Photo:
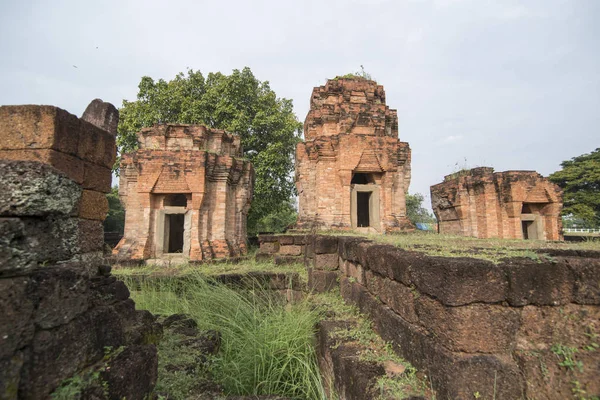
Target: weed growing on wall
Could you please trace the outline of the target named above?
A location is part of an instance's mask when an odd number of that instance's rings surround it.
[[[345,303],[337,289],[325,293],[313,294],[309,300],[318,308],[329,311],[328,319],[348,322],[346,327],[335,330],[330,334],[335,341],[331,349],[339,347],[343,343],[351,343],[358,344],[360,349],[357,353],[359,360],[384,364],[391,363],[403,369],[401,373],[390,376],[386,375],[379,377],[376,383],[378,394],[376,400],[397,399],[406,398],[412,396],[421,396],[427,394],[433,397],[433,390],[429,391],[425,384],[417,375],[417,370],[408,362],[395,353],[390,342],[386,342],[373,330],[372,321],[360,313],[356,307]]]
[[[470,237],[422,232],[391,234],[367,234],[351,231],[327,231],[323,230],[316,233],[327,235],[334,234],[338,236],[357,236],[364,237],[379,243],[394,245],[403,249],[421,252],[432,256],[449,257],[469,257],[488,260],[497,264],[508,258],[527,258],[535,262],[553,262],[554,258],[545,253],[544,249],[555,250],[591,250],[600,251],[600,241],[592,240],[577,243],[571,242],[552,242],[537,240],[505,239],[494,238],[486,239],[481,239]]]

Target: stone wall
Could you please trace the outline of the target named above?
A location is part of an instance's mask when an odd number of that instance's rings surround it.
[[[125,285],[112,276],[103,258],[103,222],[107,211],[106,193],[110,190],[112,165],[116,154],[115,139],[118,111],[111,105],[95,99],[80,119],[59,108],[48,106],[0,106],[0,265],[0,399],[45,399],[61,385],[75,398],[77,393],[85,398],[113,398],[142,399],[152,391],[157,376],[157,357],[155,345],[150,343],[161,335],[161,328],[150,313],[136,310]]]
[[[480,259],[435,257],[389,245],[382,245],[357,237],[316,236],[307,237],[304,256],[312,289],[318,291],[329,290],[339,284],[342,296],[355,304],[374,321],[374,327],[384,340],[392,342],[395,350],[419,369],[427,373],[435,390],[442,399],[473,399],[476,392],[483,399],[560,399],[573,398],[575,393],[600,396],[600,350],[600,252],[553,252],[553,262],[538,263],[524,259],[510,259],[498,265]]]
[[[124,235],[114,252],[118,259],[135,259],[139,260],[174,257],[181,257],[191,260],[205,260],[246,254],[246,220],[253,193],[254,172],[251,163],[244,159],[239,137],[221,130],[211,129],[198,125],[168,124],[146,128],[138,133],[139,150],[122,156],[119,194],[126,211]],[[181,215],[179,231],[172,231],[170,227],[176,221],[168,222],[173,215]],[[179,243],[169,242],[177,235],[182,236]],[[171,202],[175,195],[181,197],[181,202]]]
[[[307,251],[307,247],[311,242],[311,236],[303,234],[287,234],[283,235],[279,234],[268,234],[258,236],[260,246],[256,256],[256,260],[268,259],[272,259],[276,265],[300,263],[305,263]],[[332,254],[322,254],[324,250],[318,247],[319,254],[313,258],[315,263],[314,268],[309,269],[307,287],[309,291],[320,292],[325,292],[338,285],[338,262],[337,257]]]
[[[493,168],[481,167],[446,176],[444,182],[431,186],[431,198],[433,210],[438,220],[440,233],[487,238],[539,239],[544,240],[562,240],[562,221],[560,214],[562,207],[562,192],[560,188],[534,171],[510,171],[494,173]]]
[[[359,78],[328,80],[326,85],[313,89],[310,109],[304,124],[305,141],[298,144],[296,151],[296,173],[295,178],[299,200],[298,228],[314,228],[341,229],[363,228],[378,231],[385,231],[414,229],[406,217],[405,195],[409,187],[411,174],[410,163],[411,152],[408,143],[398,140],[398,115],[385,104],[385,93],[382,86],[373,81]],[[363,200],[368,203],[361,207],[361,193],[370,198]]]

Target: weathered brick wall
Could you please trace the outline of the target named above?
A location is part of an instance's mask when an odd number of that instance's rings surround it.
[[[542,233],[538,239],[551,240],[562,240],[562,221],[560,217],[562,206],[562,192],[560,188],[534,171],[510,171],[494,173],[493,168],[481,167],[446,176],[444,182],[431,186],[431,195],[432,207],[438,220],[440,233],[487,238],[510,238],[523,239],[522,220],[522,210],[524,203],[531,207],[531,212],[543,226]]]
[[[484,399],[571,399],[578,390],[586,391],[588,397],[600,395],[600,342],[600,252],[553,252],[554,262],[537,263],[523,259],[512,259],[498,265],[479,259],[434,257],[388,245],[377,244],[362,238],[319,235],[305,238],[305,262],[308,268],[309,288],[316,291],[326,291],[339,285],[344,298],[354,303],[374,321],[374,327],[384,340],[391,341],[396,351],[418,368],[426,372],[441,399],[473,399],[476,392]]]
[[[348,229],[353,227],[351,198],[353,173],[371,174],[379,191],[378,213],[381,219],[371,227],[379,231],[401,230],[413,228],[406,218],[405,195],[410,183],[410,149],[407,143],[398,141],[398,115],[385,104],[385,93],[382,86],[365,79],[328,80],[327,85],[314,88],[311,100],[311,107],[304,124],[305,142],[299,143],[296,149],[296,184],[299,195],[299,207],[298,226],[302,228],[318,227]]]
[[[167,252],[163,247],[161,212],[166,210],[165,200],[169,194],[184,194],[188,198],[185,213],[190,225],[185,229],[190,241],[181,255],[192,260],[204,260],[246,254],[246,219],[252,197],[254,173],[250,162],[242,158],[242,150],[239,137],[222,131],[197,125],[184,125],[168,124],[143,129],[138,135],[140,150],[122,156],[119,193],[126,210],[125,230],[123,238],[114,251],[119,259],[138,259],[163,258]]]
[[[125,285],[110,275],[110,268],[103,259],[103,234],[102,223],[107,211],[106,193],[110,190],[111,168],[116,153],[115,138],[118,113],[112,105],[95,99],[80,119],[56,107],[44,106],[0,106],[0,297],[0,399],[44,399],[64,381],[72,377],[99,376],[83,397],[140,399],[150,393],[156,381],[157,367],[156,347],[148,341],[161,333],[151,314],[136,310]]]

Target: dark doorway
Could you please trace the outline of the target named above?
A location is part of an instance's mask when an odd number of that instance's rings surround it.
[[[173,206],[186,207],[187,205],[187,196],[184,194],[171,194],[166,197],[164,203],[165,206]]]
[[[166,226],[168,230],[168,246],[167,253],[182,253],[183,251],[184,222],[185,216],[184,214],[167,214],[166,217],[168,220]]]
[[[371,174],[365,173],[354,173],[351,180],[351,184],[369,184],[373,183],[373,180]]]
[[[523,239],[529,239],[529,234],[528,232],[530,227],[533,223],[532,221],[522,221],[522,227]]]
[[[531,214],[532,212],[530,205],[526,203],[523,203],[521,213],[524,214]]]
[[[370,220],[369,216],[370,210],[369,204],[370,202],[371,192],[357,192],[357,227],[370,227]]]

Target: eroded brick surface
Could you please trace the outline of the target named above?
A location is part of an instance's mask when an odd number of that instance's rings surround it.
[[[480,167],[446,176],[444,182],[431,186],[431,195],[432,207],[439,223],[439,232],[449,234],[482,238],[496,238],[562,240],[562,221],[560,217],[562,206],[562,192],[560,188],[534,171],[510,171],[494,173],[493,168]]]
[[[123,155],[121,162],[121,171],[119,193],[126,210],[126,216],[124,236],[113,252],[121,259],[145,259],[167,257],[170,253],[194,260],[201,260],[240,255],[246,252],[246,218],[252,197],[254,173],[250,162],[242,158],[242,150],[239,136],[197,125],[170,125],[147,127],[138,133],[140,148],[136,152]]]
[[[314,88],[311,99],[311,107],[304,124],[305,142],[298,143],[296,151],[296,183],[299,199],[298,228],[322,227],[331,229],[368,228],[378,231],[388,231],[413,229],[406,216],[405,196],[410,182],[410,150],[408,143],[398,141],[398,115],[385,104],[385,93],[382,86],[373,81],[358,78],[329,80],[326,85]]]

